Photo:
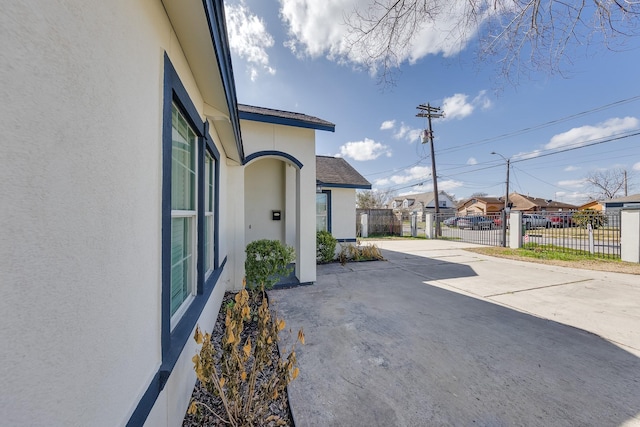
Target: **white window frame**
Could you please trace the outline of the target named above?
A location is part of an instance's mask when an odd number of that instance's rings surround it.
[[[197,278],[198,252],[197,237],[198,183],[198,160],[199,138],[194,130],[191,129],[194,135],[194,147],[193,154],[194,174],[192,195],[194,210],[171,210],[171,217],[172,223],[174,218],[190,218],[190,239],[191,253],[194,255],[190,265],[190,283],[187,284],[188,294],[173,315],[171,315],[170,324],[170,329],[173,330],[189,307],[193,301],[197,293]],[[183,118],[189,127],[191,128],[186,118],[185,114],[174,101],[173,106]]]
[[[205,223],[204,228],[205,238],[204,243],[205,257],[204,261],[205,279],[215,270],[215,219],[214,215],[215,207],[215,190],[216,186],[215,177],[216,158],[207,150],[205,150],[205,165],[204,188],[205,194],[204,219]],[[207,223],[210,222],[211,226],[207,236]],[[207,246],[207,238],[209,243]],[[209,263],[209,268],[206,267]]]

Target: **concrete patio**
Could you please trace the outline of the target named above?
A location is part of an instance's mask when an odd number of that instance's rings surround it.
[[[459,242],[404,240],[376,242],[388,261],[319,266],[316,285],[270,291],[271,302],[294,332],[303,326],[307,344],[298,348],[300,375],[288,388],[296,426],[640,426],[640,277],[579,270],[491,258],[465,251]]]

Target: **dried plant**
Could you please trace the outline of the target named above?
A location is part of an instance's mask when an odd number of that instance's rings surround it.
[[[298,342],[304,345],[304,334],[301,328],[286,359],[279,353],[275,363],[272,355],[273,347],[279,340],[279,332],[285,328],[285,320],[273,316],[268,306],[266,295],[263,294],[262,301],[255,313],[257,332],[254,343],[249,336],[243,342],[242,335],[245,324],[252,321],[252,315],[249,303],[249,294],[245,288],[235,295],[234,304],[226,306],[225,331],[222,340],[221,350],[217,352],[209,333],[202,333],[197,326],[194,338],[197,343],[202,345],[200,351],[192,359],[197,377],[207,391],[221,400],[225,414],[219,414],[205,404],[193,399],[188,410],[188,414],[198,414],[202,409],[211,412],[222,421],[233,426],[286,425],[278,416],[270,414],[270,403],[286,390],[287,385],[299,375],[295,349]]]
[[[383,260],[384,258],[378,247],[373,244],[368,244],[364,246],[348,244],[344,245],[341,245],[341,249],[338,255],[338,261],[343,265],[347,262],[369,261],[376,260]]]

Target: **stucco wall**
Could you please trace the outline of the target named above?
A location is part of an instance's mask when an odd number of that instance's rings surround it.
[[[0,236],[0,281],[4,293],[0,301],[0,417],[3,425],[58,426],[111,426],[125,424],[161,363],[160,329],[161,265],[161,204],[163,56],[166,51],[197,108],[202,112],[202,100],[160,1],[113,2],[79,0],[69,1],[12,2],[0,15],[0,79],[3,83],[0,122],[3,132],[0,172],[0,217],[4,228]],[[194,347],[188,343],[153,413],[154,425],[162,425],[170,419],[172,423],[183,414],[193,378],[190,362]],[[226,256],[229,227],[224,209],[221,213],[220,260]],[[208,305],[209,313],[201,320],[210,326],[224,287],[219,285]],[[227,203],[228,195],[223,191],[220,203]],[[220,188],[225,188],[224,165]],[[165,398],[172,404],[161,405]],[[229,284],[228,276],[220,281]]]
[[[266,239],[277,240],[285,242],[285,222],[289,220],[285,207],[285,169],[286,165],[283,161],[271,158],[264,158],[255,161],[245,167],[245,244],[260,239]],[[282,219],[278,220],[271,219],[273,210],[280,211]]]
[[[316,278],[315,239],[315,185],[316,181],[315,156],[315,130],[260,122],[241,120],[243,143],[246,156],[259,152],[270,151],[287,153],[297,159],[303,166],[295,175],[291,172],[286,172],[284,176],[290,180],[285,187],[287,195],[291,192],[291,179],[295,176],[296,196],[299,200],[295,207],[295,216],[297,220],[295,224],[295,236],[291,235],[292,230],[285,225],[285,241],[289,242],[295,237],[297,255],[296,264],[296,273],[300,282],[314,282]],[[285,202],[283,209],[288,206],[287,215],[291,215],[290,211],[292,207]],[[275,159],[284,160],[282,157],[274,156]],[[249,199],[245,197],[245,203],[250,203]],[[261,161],[257,158],[254,162]],[[291,164],[288,160],[285,164]]]
[[[356,239],[356,193],[355,189],[351,189],[331,188],[331,234],[337,239]]]

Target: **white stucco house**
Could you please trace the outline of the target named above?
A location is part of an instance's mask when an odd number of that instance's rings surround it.
[[[318,231],[323,230],[329,231],[339,242],[356,242],[356,189],[371,189],[371,183],[367,180],[343,158],[327,156],[316,156],[316,226]]]
[[[435,207],[435,197],[434,192],[426,192],[424,193],[420,193],[405,195],[393,198],[391,201],[391,207],[396,212],[416,212],[422,214],[434,211]],[[439,210],[450,210],[455,207],[455,203],[446,192],[440,191],[438,194]]]
[[[221,0],[149,0],[113,2],[94,0],[68,0],[64,2],[36,1],[5,4],[0,19],[0,85],[3,99],[0,120],[4,134],[0,164],[0,218],[4,227],[0,236],[0,281],[4,295],[0,300],[0,425],[61,426],[180,426],[195,382],[191,359],[197,350],[191,337],[196,324],[211,331],[225,291],[239,288],[244,274],[244,249],[249,240],[277,237],[296,248],[296,278],[301,282],[315,282],[315,130],[334,131],[334,124],[302,114],[238,105]]]

